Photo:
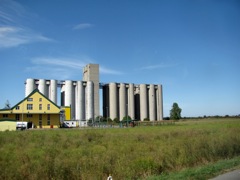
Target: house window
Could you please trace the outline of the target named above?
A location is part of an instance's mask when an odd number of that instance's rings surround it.
[[[17,113],[15,118],[18,122],[20,119],[20,115],[18,114]]]
[[[27,101],[31,101],[29,102],[33,101],[33,98],[28,98]]]
[[[16,106],[16,110],[20,110],[20,106]]]
[[[42,110],[42,104],[39,104],[39,110]]]
[[[47,119],[47,125],[50,125],[51,123],[50,118],[50,114],[48,114]]]
[[[39,120],[42,120],[42,114],[39,115]]]
[[[42,120],[39,120],[39,126],[42,126]]]
[[[32,118],[34,116],[31,114],[27,114],[27,118]]]
[[[32,110],[33,108],[33,104],[27,104],[27,110]]]
[[[42,98],[39,98],[39,102],[42,102]]]
[[[47,105],[47,110],[50,110],[50,104]]]
[[[3,118],[8,118],[8,114],[3,114]]]

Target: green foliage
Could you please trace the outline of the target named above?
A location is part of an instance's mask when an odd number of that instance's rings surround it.
[[[230,159],[240,155],[240,118],[228,119],[183,121],[177,122],[173,125],[165,126],[142,126],[134,128],[84,129],[59,129],[19,131],[0,132],[0,179],[100,179],[107,179],[108,174],[112,174],[114,179],[145,179],[151,176],[164,174],[216,162],[221,159]]]
[[[122,120],[132,120],[132,119],[129,115],[124,117],[123,118]]]
[[[170,111],[170,119],[174,120],[178,120],[181,119],[181,113],[182,109],[180,108],[179,107],[177,103],[173,103],[172,109]]]
[[[11,107],[10,102],[8,100],[5,102],[5,106],[4,109],[10,109]]]
[[[115,123],[119,123],[120,122],[118,118],[117,117],[113,119],[115,120],[113,120]]]
[[[112,119],[109,117],[102,117],[101,120],[101,122],[112,122]]]
[[[95,119],[95,121],[101,121],[99,122],[103,121],[104,121],[104,120],[103,116],[97,116]]]
[[[150,121],[150,119],[148,118],[144,118],[144,121]]]
[[[107,119],[108,122],[112,122],[112,120],[109,116]]]

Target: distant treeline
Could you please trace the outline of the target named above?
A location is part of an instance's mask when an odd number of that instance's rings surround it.
[[[221,116],[219,115],[209,116],[203,115],[205,116],[191,117],[181,117],[181,119],[200,119],[215,118],[239,118],[240,117],[240,113],[239,115],[234,115],[230,116],[230,115]],[[164,117],[164,120],[170,120],[170,117]]]

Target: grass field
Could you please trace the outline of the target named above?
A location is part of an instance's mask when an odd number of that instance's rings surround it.
[[[0,179],[106,179],[108,174],[112,174],[114,179],[144,179],[149,178],[157,179],[172,173],[181,172],[184,170],[193,168],[210,167],[214,163],[219,161],[232,159],[240,156],[240,118],[230,119],[218,119],[192,120],[177,122],[171,125],[153,126],[144,126],[131,128],[87,129],[58,129],[4,132],[0,132]],[[192,175],[189,179],[194,179]]]

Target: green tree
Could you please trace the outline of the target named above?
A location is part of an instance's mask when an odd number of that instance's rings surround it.
[[[173,103],[172,109],[170,111],[170,119],[175,120],[179,120],[181,117],[181,113],[182,109],[179,107],[177,103]]]
[[[10,109],[11,107],[10,102],[7,100],[5,104],[4,110],[5,109]]]
[[[119,123],[120,122],[118,118],[117,117],[113,119],[115,120],[113,120],[115,123]]]
[[[131,120],[131,118],[128,114],[128,116],[124,116],[122,120]]]
[[[144,121],[150,121],[150,119],[148,118],[144,118]]]

